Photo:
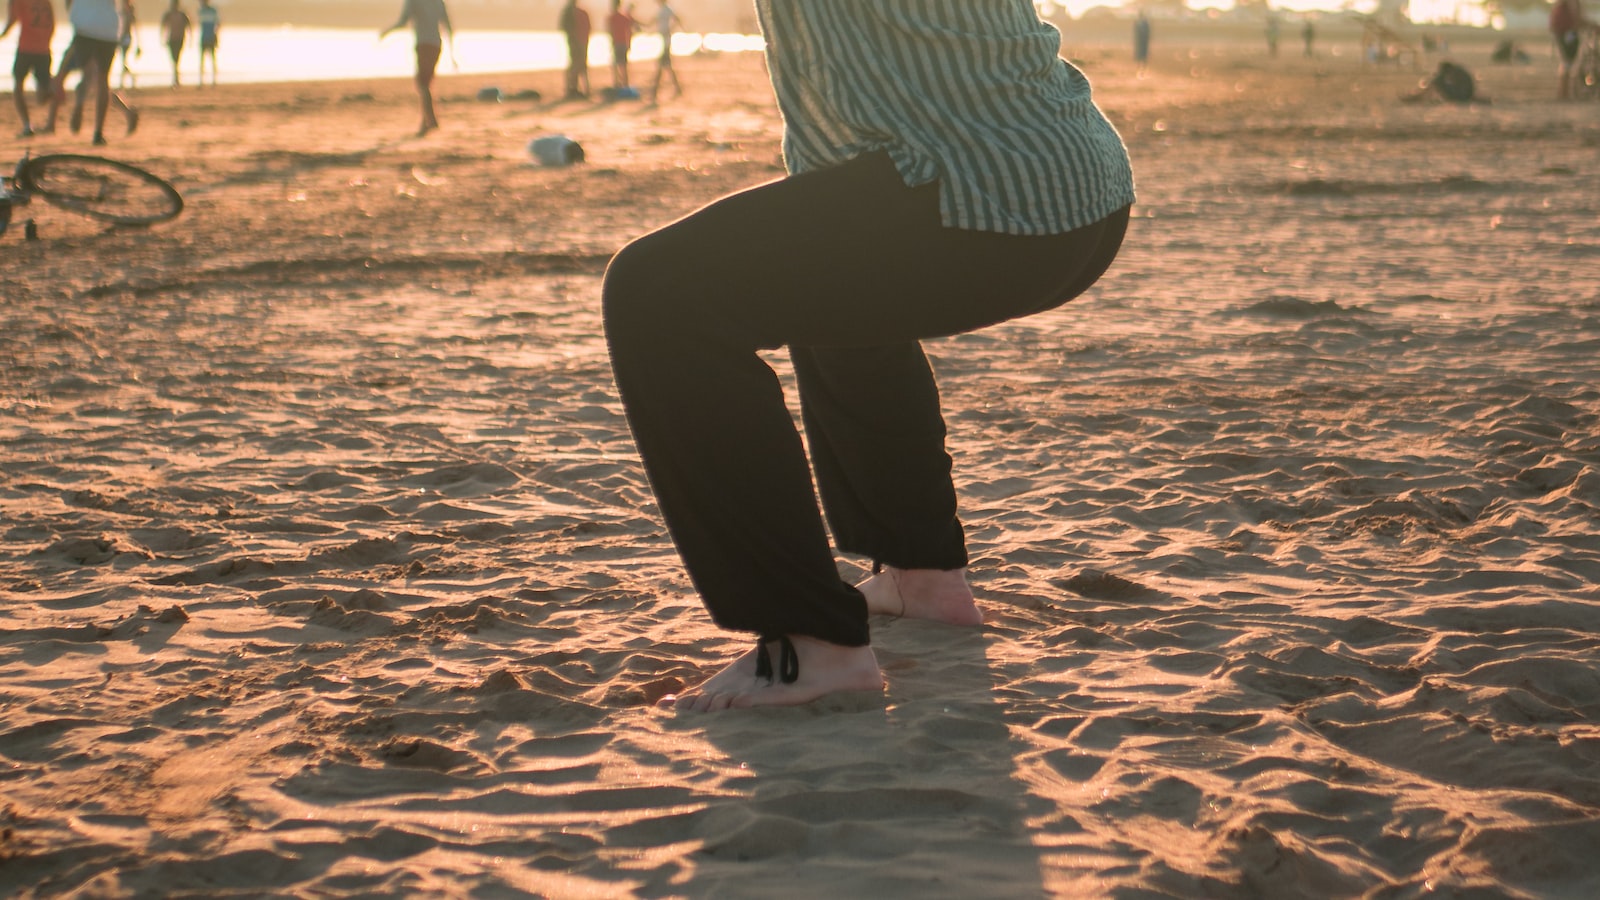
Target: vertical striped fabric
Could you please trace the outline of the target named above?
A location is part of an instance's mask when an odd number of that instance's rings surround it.
[[[1132,172],[1120,137],[1092,101],[1089,83],[1081,72],[1059,58],[1060,34],[1037,16],[1031,0],[755,0],[767,44],[768,65],[785,125],[784,154],[791,174],[831,166],[870,152],[888,151],[908,186],[940,182],[943,222],[947,227],[1017,234],[1053,234],[1090,224],[1134,201]]]

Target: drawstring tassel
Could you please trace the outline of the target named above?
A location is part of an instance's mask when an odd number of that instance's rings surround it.
[[[777,679],[785,684],[794,683],[799,677],[799,663],[797,654],[791,640],[786,636],[780,636],[775,639],[779,646],[779,661],[777,673]],[[769,639],[763,638],[758,642],[756,676],[770,683],[774,680],[774,670],[767,646]]]

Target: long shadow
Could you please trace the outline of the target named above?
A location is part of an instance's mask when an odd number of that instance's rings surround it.
[[[1011,739],[995,689],[999,682],[986,654],[992,635],[922,622],[876,620],[874,644],[889,681],[888,694],[830,698],[800,709],[755,710],[679,719],[683,730],[697,732],[750,774],[739,783],[722,785],[736,794],[715,799],[688,820],[685,837],[701,844],[670,891],[688,896],[871,896],[876,890],[900,894],[909,888],[922,897],[1039,896],[1043,890],[1040,857],[1026,825],[1033,805],[1012,762],[1023,749]]]

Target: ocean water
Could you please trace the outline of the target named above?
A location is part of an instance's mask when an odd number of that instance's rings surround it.
[[[222,83],[330,80],[411,76],[414,70],[414,43],[409,31],[396,31],[380,41],[378,25],[370,29],[234,26],[224,26],[221,32],[217,60]],[[566,65],[565,39],[555,31],[491,31],[459,30],[455,35],[453,59],[448,51],[438,66],[440,75],[561,69]],[[156,25],[142,25],[136,30],[141,53],[129,57],[133,85],[143,88],[171,85],[172,65]],[[704,48],[728,52],[760,50],[760,37],[728,34],[682,34],[674,36],[673,53],[682,55]],[[179,74],[184,85],[197,82],[199,66],[198,41],[192,35],[179,58]],[[660,54],[660,39],[652,35],[639,35],[632,44],[631,60],[652,60]],[[611,63],[610,41],[598,36],[590,45],[590,65],[603,66]],[[57,61],[70,41],[70,29],[58,28],[55,50]],[[113,85],[119,82],[121,60],[113,70]]]

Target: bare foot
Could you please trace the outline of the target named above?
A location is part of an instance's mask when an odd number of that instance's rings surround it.
[[[798,635],[790,637],[800,664],[798,679],[791,683],[756,677],[757,652],[754,648],[697,687],[678,695],[664,696],[656,705],[677,710],[700,712],[759,706],[786,706],[803,704],[832,693],[844,691],[881,691],[884,685],[882,675],[870,646],[851,647],[833,644],[813,638]],[[776,666],[778,645],[773,641],[768,647]]]
[[[973,627],[983,624],[984,617],[966,580],[966,570],[900,569],[885,565],[880,572],[870,577],[857,586],[865,597],[870,614],[930,620],[952,625]]]

